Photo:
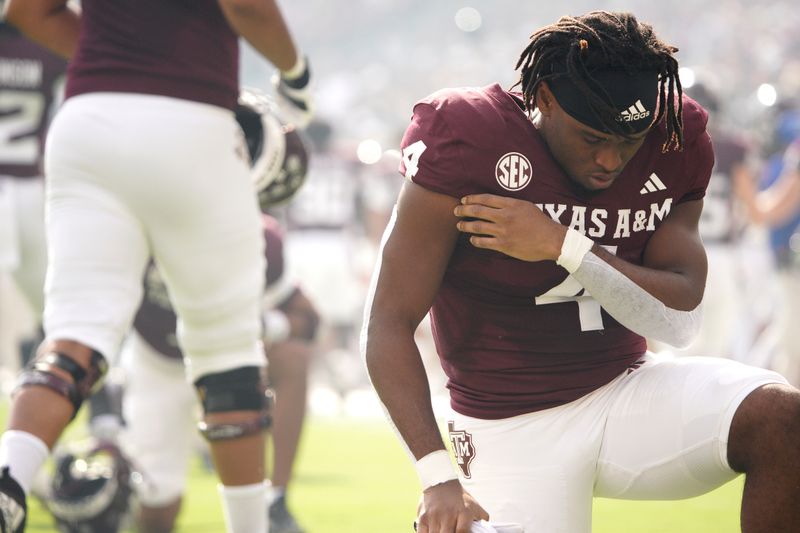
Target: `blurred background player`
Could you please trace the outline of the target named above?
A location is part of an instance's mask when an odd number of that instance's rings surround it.
[[[356,333],[360,325],[365,287],[360,271],[369,272],[359,263],[367,242],[364,233],[364,194],[369,188],[363,180],[361,166],[348,145],[337,138],[334,124],[315,119],[306,130],[313,151],[306,183],[289,204],[269,211],[286,227],[287,236],[285,246],[287,258],[308,296],[314,303],[321,317],[318,347],[320,353],[318,378],[333,390],[343,401],[349,391],[368,383],[358,356]]]
[[[779,331],[780,349],[773,364],[774,368],[784,373],[789,381],[800,386],[800,334],[797,327],[797,319],[800,314],[800,225],[800,112],[792,106],[786,106],[775,118],[771,152],[768,157],[759,180],[742,178],[736,181],[737,191],[745,200],[748,215],[755,224],[762,225],[768,229],[780,292],[773,304],[776,308],[776,325]]]
[[[132,457],[143,475],[143,489],[139,494],[140,507],[137,522],[141,531],[150,532],[172,531],[185,489],[188,462],[195,448],[194,414],[198,405],[190,385],[185,382],[182,355],[175,341],[175,319],[166,289],[155,267],[151,265],[145,279],[145,297],[135,319],[133,332],[124,345],[120,361],[126,375],[123,408],[125,428],[120,438],[121,447]],[[297,287],[287,282],[283,271],[281,232],[274,219],[264,214],[264,228],[267,241],[267,288],[264,301],[265,342],[269,382],[275,393],[275,404],[272,411],[272,466],[269,477],[272,483],[270,514],[270,533],[298,533],[302,531],[286,507],[286,489],[289,483],[305,414],[307,376],[312,354],[311,344],[318,319],[312,305]]]
[[[0,271],[9,272],[33,319],[34,329],[38,329],[44,305],[43,285],[46,266],[46,245],[44,235],[44,200],[43,159],[45,135],[52,115],[63,97],[63,84],[67,61],[24,37],[17,29],[0,19],[0,146]],[[25,315],[18,311],[0,316],[0,331],[9,334],[12,326],[23,331],[34,339],[39,335],[20,320]],[[0,351],[10,355],[3,363],[11,372],[19,369],[19,361],[11,355],[17,347],[9,344],[13,337],[9,335],[0,344]],[[20,351],[24,358],[30,355],[30,348],[37,341],[27,341]]]
[[[275,82],[286,101],[299,114],[310,114],[309,68],[296,48],[278,6],[271,0],[243,3],[231,0],[193,2],[191,6],[176,2],[103,2],[84,0],[79,10],[65,1],[12,0],[5,4],[5,18],[33,39],[71,60],[67,78],[66,101],[51,127],[45,161],[48,259],[44,322],[46,338],[35,359],[22,376],[12,404],[7,430],[0,441],[0,532],[24,532],[26,517],[26,493],[53,445],[85,399],[100,382],[131,323],[142,294],[141,278],[151,256],[163,273],[179,317],[179,342],[191,363],[189,373],[202,399],[204,414],[201,430],[209,441],[219,480],[227,529],[233,533],[267,529],[264,472],[264,429],[269,423],[262,372],[258,311],[263,285],[263,236],[248,170],[246,149],[233,113],[238,97],[238,35],[242,36],[281,71]]]
[[[168,291],[153,262],[144,276],[144,297],[133,323],[133,330],[123,344],[120,368],[89,401],[91,438],[67,444],[56,451],[55,474],[42,496],[61,530],[85,533],[109,533],[116,530],[126,517],[131,489],[136,490],[138,502],[137,525],[141,532],[172,531],[182,502],[189,459],[197,445],[194,424],[198,404],[185,377],[185,369],[176,334],[177,318],[171,305]],[[311,362],[312,344],[320,318],[311,303],[286,272],[283,249],[283,233],[276,220],[265,214],[263,218],[267,266],[263,304],[264,341],[268,364],[268,381],[278,400],[273,407],[271,434],[273,439],[269,520],[271,533],[303,533],[286,505],[286,489],[290,479],[305,414],[308,370]],[[293,125],[283,124],[270,100],[258,91],[242,89],[235,116],[244,130],[251,162],[253,182],[262,184],[258,199],[263,210],[288,201],[304,183],[309,157],[303,138]],[[93,474],[83,475],[73,467],[80,460],[92,465]],[[145,482],[133,483],[132,472]],[[135,458],[133,466],[126,458]]]
[[[198,406],[191,387],[185,380],[183,356],[176,339],[176,319],[167,289],[155,265],[150,264],[145,275],[145,295],[134,321],[132,333],[123,346],[121,363],[125,376],[123,412],[126,425],[119,442],[141,471],[144,482],[139,497],[138,528],[144,532],[167,532],[173,529],[185,489],[188,461],[194,449],[194,414]],[[286,505],[286,494],[305,416],[307,379],[312,353],[312,345],[319,319],[313,306],[285,270],[282,230],[274,218],[262,214],[267,266],[263,301],[264,345],[268,362],[268,380],[275,393],[275,403],[272,409],[272,468],[269,475],[272,485],[269,515],[271,533],[302,533]],[[238,115],[246,131],[256,179],[270,184],[259,195],[263,209],[289,199],[303,183],[307,167],[307,152],[300,136],[293,126],[283,126],[265,106],[259,119],[247,108]],[[260,167],[259,162],[272,162],[272,168]],[[265,135],[252,135],[251,131],[260,129]]]

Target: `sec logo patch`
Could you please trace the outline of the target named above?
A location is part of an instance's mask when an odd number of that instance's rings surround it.
[[[495,170],[497,182],[505,189],[511,191],[517,191],[522,189],[530,183],[532,178],[532,166],[527,157],[520,153],[516,152],[511,152],[504,155],[498,160]]]

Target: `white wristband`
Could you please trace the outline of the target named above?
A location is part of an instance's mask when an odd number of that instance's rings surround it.
[[[580,266],[585,256],[593,247],[594,241],[574,229],[571,228],[567,230],[561,249],[561,254],[555,262],[564,268],[571,274],[575,272]]]
[[[452,480],[457,479],[457,475],[453,467],[449,454],[446,450],[439,450],[430,453],[416,461],[415,467],[417,471],[423,491],[430,487]]]
[[[306,61],[305,56],[298,51],[297,60],[294,66],[289,69],[285,71],[281,71],[281,77],[287,80],[293,80],[298,78],[303,75],[306,69]]]

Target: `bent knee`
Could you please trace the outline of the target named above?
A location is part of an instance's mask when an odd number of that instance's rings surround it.
[[[772,461],[780,461],[790,459],[789,455],[796,454],[796,443],[800,441],[800,391],[790,385],[778,384],[768,384],[755,390],[745,398],[735,413],[729,434],[728,453],[729,463],[734,470],[740,472],[747,472],[756,465]]]
[[[269,428],[272,420],[269,413],[271,398],[265,385],[266,381],[261,367],[246,366],[228,371],[210,374],[202,377],[194,383],[200,397],[204,413],[204,419],[199,426],[201,433],[210,441],[237,439],[262,432]]]

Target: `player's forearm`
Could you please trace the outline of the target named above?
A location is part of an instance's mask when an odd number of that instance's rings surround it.
[[[602,258],[591,252],[582,259],[580,267],[571,274],[613,318],[632,331],[646,337],[667,343],[680,348],[688,346],[698,333],[702,316],[700,304],[689,310],[682,310],[671,307],[655,295],[647,291],[622,272],[604,260],[614,257],[609,254]],[[630,271],[639,273],[639,278],[648,277],[651,287],[656,286],[662,291],[687,282],[675,273],[659,272],[631,265]],[[619,264],[622,260],[614,261]]]
[[[696,308],[702,301],[705,275],[690,273],[678,268],[671,269],[665,268],[655,268],[633,264],[613,254],[595,244],[592,249],[592,253],[626,278],[667,307],[683,311],[690,311]],[[582,285],[595,296],[595,292],[588,287]]]
[[[775,185],[757,194],[754,203],[751,213],[755,212],[756,221],[772,227],[786,223],[800,211],[800,171],[783,174]]]
[[[257,51],[266,58],[281,71],[287,71],[297,64],[298,53],[282,14],[277,4],[272,0],[218,0],[227,20],[236,33],[245,39]]]
[[[413,331],[403,333],[386,325],[382,325],[380,320],[372,319],[368,327],[365,357],[370,379],[399,437],[415,461],[434,451],[445,449],[432,409],[429,386],[426,373],[413,337]]]
[[[80,31],[80,20],[79,9],[60,1],[9,0],[6,6],[5,15],[6,21],[15,26],[30,39],[66,58],[71,58],[76,50]]]

